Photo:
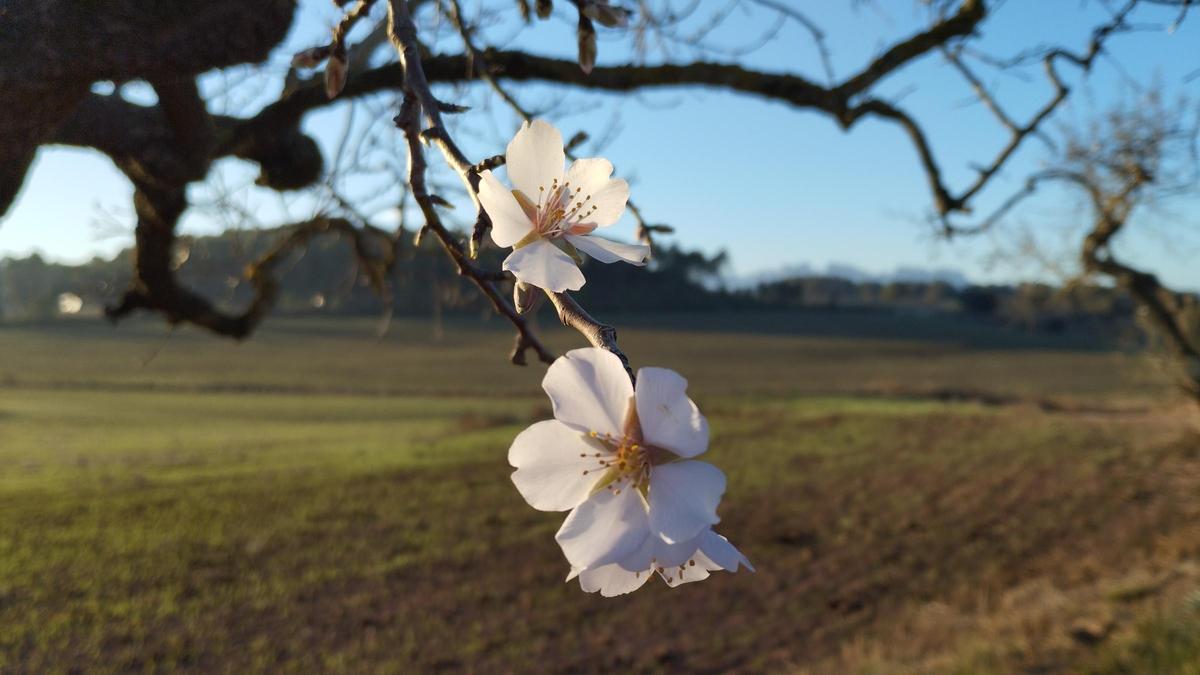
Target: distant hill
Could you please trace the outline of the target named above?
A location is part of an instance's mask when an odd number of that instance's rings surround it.
[[[849,263],[831,262],[823,268],[806,263],[801,263],[731,279],[729,285],[739,288],[753,288],[760,285],[794,278],[817,277],[825,277],[838,278],[857,283],[871,282],[884,284],[895,282],[944,283],[956,288],[964,288],[973,284],[969,278],[959,270],[948,268],[925,268],[910,266],[900,266],[891,272],[881,273],[873,273]]]

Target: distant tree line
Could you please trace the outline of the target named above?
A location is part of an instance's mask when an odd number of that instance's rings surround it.
[[[410,315],[487,310],[487,302],[444,262],[444,253],[429,237],[419,246],[404,244],[392,276],[382,293],[370,285],[368,276],[355,266],[350,242],[336,238],[320,238],[281,264],[281,291],[274,310],[278,314],[367,314],[380,312],[390,303],[396,313]],[[721,272],[727,261],[724,252],[713,256],[664,245],[658,249],[648,271],[628,266],[589,265],[589,283],[579,295],[600,310],[625,310],[730,308],[747,300],[719,290]],[[126,258],[134,253],[128,250],[111,260],[97,258],[78,266],[49,263],[36,254],[26,258],[0,261],[0,320],[32,320],[53,318],[63,314],[63,296],[76,296],[82,301],[79,313],[96,315],[116,299],[129,282],[130,272]],[[250,301],[253,291],[245,280],[244,269],[280,238],[276,231],[242,230],[211,236],[180,239],[171,264],[181,281],[230,310]],[[486,250],[480,256],[499,267],[500,251]]]
[[[1041,284],[955,286],[943,281],[854,281],[833,276],[805,275],[759,283],[751,288],[729,289],[725,283],[726,253],[711,255],[668,245],[658,247],[648,271],[621,265],[589,265],[589,282],[579,294],[589,307],[606,312],[735,310],[744,309],[810,309],[901,312],[914,314],[959,313],[1043,333],[1082,328],[1112,333],[1132,324],[1136,305],[1124,291],[1093,285],[1054,286]],[[396,314],[420,316],[488,311],[484,300],[440,260],[441,253],[432,242],[403,250],[393,278],[382,295],[347,261],[353,258],[349,243],[338,239],[320,239],[287,261],[276,314],[362,315],[382,312],[389,303]],[[51,319],[67,314],[99,315],[129,282],[128,252],[111,260],[97,259],[75,266],[47,262],[38,256],[0,261],[0,318],[11,321]],[[279,237],[271,231],[234,231],[219,235],[180,240],[173,261],[177,275],[192,287],[232,309],[248,301],[253,293],[243,279],[243,268]]]
[[[960,313],[998,321],[1034,332],[1060,332],[1069,328],[1091,328],[1104,332],[1116,331],[1131,324],[1136,308],[1135,303],[1125,292],[1109,287],[1080,284],[1059,287],[1043,283],[1023,283],[1015,285],[974,285],[956,286],[941,281],[919,282],[906,281],[878,282],[873,281],[857,282],[829,276],[805,276],[760,284],[746,294],[756,303],[771,307],[793,307],[898,311],[914,313]]]

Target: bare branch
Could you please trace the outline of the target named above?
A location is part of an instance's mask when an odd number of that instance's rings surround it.
[[[518,331],[512,359],[514,363],[522,363],[525,348],[533,347],[544,361],[549,362],[554,358],[533,336],[523,317],[484,280],[474,273],[475,268],[466,257],[461,244],[444,228],[426,192],[424,175],[426,167],[421,140],[427,139],[437,143],[448,164],[458,173],[474,198],[477,187],[477,165],[472,165],[454,143],[441,118],[438,102],[430,91],[419,52],[415,27],[403,0],[389,0],[389,34],[399,53],[406,72],[404,102],[396,121],[408,140],[410,166],[409,181],[414,197],[420,206],[428,227],[435,233],[462,273],[470,277],[492,302],[494,309],[512,322]],[[617,344],[615,330],[593,319],[567,294],[551,294],[564,324],[576,329],[592,343],[617,355],[629,370],[628,360]],[[420,125],[422,112],[430,126],[422,132]]]
[[[983,0],[963,0],[957,13],[937,23],[928,29],[894,45],[870,63],[858,74],[850,78],[836,89],[841,98],[848,99],[858,95],[870,88],[881,79],[899,69],[912,60],[946,44],[952,39],[966,36],[973,32],[986,15],[986,9]]]
[[[474,187],[470,176],[475,168],[455,144],[442,123],[440,103],[432,94],[425,78],[417,45],[416,29],[409,15],[407,5],[403,0],[389,0],[389,35],[399,54],[405,70],[405,96],[395,122],[404,134],[408,147],[408,182],[411,192],[425,219],[425,226],[437,236],[444,249],[456,265],[460,274],[469,278],[491,302],[495,311],[509,320],[518,332],[510,360],[515,364],[525,365],[525,351],[532,348],[543,362],[550,363],[555,357],[535,336],[524,317],[519,314],[468,258],[461,244],[443,225],[426,185],[426,162],[422,141],[435,142],[449,164],[461,177],[474,198]],[[422,112],[431,125],[428,129],[421,129]]]
[[[620,349],[617,343],[617,332],[612,326],[600,322],[592,317],[567,293],[549,293],[548,296],[555,307],[559,318],[563,325],[574,329],[581,333],[588,342],[595,347],[607,350],[618,356],[632,379],[634,374],[628,359]]]

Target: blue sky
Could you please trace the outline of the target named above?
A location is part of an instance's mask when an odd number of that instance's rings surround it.
[[[847,263],[877,273],[905,266],[954,268],[981,282],[1053,277],[1071,272],[1081,225],[1079,200],[1067,192],[1046,192],[996,234],[949,243],[939,240],[924,220],[931,198],[911,144],[897,126],[867,120],[845,134],[825,116],[756,98],[697,88],[674,88],[628,96],[573,92],[563,100],[560,90],[534,86],[516,90],[529,108],[559,102],[550,115],[568,136],[583,128],[607,142],[582,149],[609,157],[633,186],[633,196],[650,219],[675,225],[679,243],[709,251],[728,250],[734,275],[748,275],[803,264]],[[0,225],[0,255],[24,255],[34,251],[55,260],[76,261],[113,253],[132,242],[131,187],[104,156],[83,149],[43,148],[17,204]],[[1007,137],[936,54],[882,83],[878,92],[914,113],[929,132],[948,181],[956,190],[972,178],[971,164],[989,161]],[[1200,68],[1200,15],[1175,31],[1151,30],[1119,36],[1070,105],[1055,117],[1057,124],[1083,120],[1099,106],[1157,81],[1174,90],[1197,91],[1200,78],[1184,84],[1185,77]],[[848,3],[825,0],[795,0],[827,33],[838,78],[857,70],[896,36],[912,33],[926,18],[915,2]],[[986,24],[984,49],[1003,56],[1046,41],[1082,48],[1092,27],[1108,16],[1102,2],[1008,0]],[[1118,242],[1118,253],[1155,271],[1173,285],[1200,290],[1200,211],[1195,203],[1184,203],[1141,222]],[[210,104],[215,109],[253,109],[278,93],[283,65],[293,50],[322,42],[337,14],[328,0],[302,0],[298,24],[270,68]],[[313,206],[312,200],[284,198],[243,185],[254,174],[251,166],[227,159],[214,168],[213,183],[231,187],[227,196],[267,225],[279,224]],[[442,97],[474,104],[471,131],[460,132],[469,155],[479,157],[501,151],[517,120],[482,88],[443,90]],[[824,80],[808,34],[791,26],[757,52],[740,59],[751,66]],[[509,22],[494,26],[489,35],[499,43],[549,55],[570,56],[574,49],[573,26],[565,9],[560,17],[519,31]],[[1024,119],[1049,93],[1037,70],[1029,80],[983,71],[1017,119]],[[978,204],[981,210],[1005,197],[1043,158],[1041,145],[1030,143]],[[331,154],[350,114],[341,104],[307,118],[305,126]],[[730,47],[751,40],[768,16],[761,11],[735,11],[720,36]],[[185,233],[214,232],[239,221],[218,216],[218,210],[195,209],[181,225]],[[622,63],[633,57],[629,42],[617,32],[602,33],[599,63]],[[379,184],[347,177],[344,191],[365,194]],[[1169,24],[1174,12],[1143,11],[1139,22]],[[1021,252],[1030,239],[1046,254],[1036,261]],[[227,78],[218,75],[204,79],[205,91],[217,92]],[[368,208],[382,225],[395,220],[388,209]],[[613,234],[629,239],[634,228],[627,217]],[[210,200],[217,192],[204,185],[193,192],[198,201]],[[372,204],[395,203],[385,184]],[[433,47],[455,48],[454,38],[446,34]],[[134,99],[148,94],[134,84],[125,93]],[[359,110],[352,123],[362,128],[367,117]],[[667,58],[685,60],[692,55],[681,49]]]

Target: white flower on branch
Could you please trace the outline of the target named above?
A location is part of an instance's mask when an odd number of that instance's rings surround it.
[[[660,368],[640,368],[635,389],[619,357],[603,349],[576,349],[553,362],[542,383],[552,403],[555,419],[536,423],[517,436],[509,451],[513,482],[529,504],[538,510],[571,511],[555,536],[573,570],[578,572],[585,590],[603,590],[611,584],[629,584],[646,573],[657,572],[672,585],[677,584],[681,565],[685,581],[698,580],[714,569],[738,569],[710,530],[719,520],[715,510],[726,487],[725,475],[716,467],[693,459],[708,450],[708,422],[686,393],[687,381],[673,371]]]
[[[513,190],[506,189],[489,169],[480,173],[479,200],[492,222],[491,237],[498,246],[514,248],[502,265],[520,281],[554,292],[580,289],[586,281],[578,266],[582,261],[581,252],[603,263],[622,261],[644,266],[650,251],[648,246],[624,244],[592,235],[594,229],[615,223],[623,214],[629,195],[628,185],[624,180],[611,178],[613,164],[602,158],[577,159],[564,172],[565,156],[561,133],[552,125],[539,119],[522,126],[507,147],[506,163]]]

